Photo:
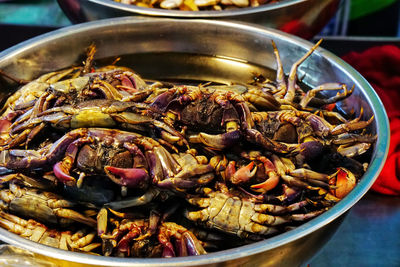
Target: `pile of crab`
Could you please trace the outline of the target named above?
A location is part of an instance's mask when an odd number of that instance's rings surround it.
[[[93,59],[95,48],[89,47],[84,65],[48,73],[24,85],[5,101],[0,121],[0,226],[16,234],[43,244],[67,250],[122,257],[167,257],[197,255],[239,246],[267,238],[292,229],[326,211],[348,194],[360,179],[368,165],[368,150],[377,138],[366,131],[373,118],[363,120],[353,114],[342,114],[334,107],[337,102],[351,95],[353,89],[344,84],[332,82],[307,90],[302,89],[297,80],[297,68],[317,47],[319,43],[294,64],[289,74],[285,76],[277,47],[272,43],[277,63],[277,73],[274,82],[258,74],[251,83],[225,85],[210,83],[191,85],[145,80],[129,68],[112,65],[95,68]],[[321,91],[336,91],[332,97],[322,97]]]
[[[114,0],[115,2],[119,2],[125,4],[135,5],[140,7],[153,8],[169,9],[185,11],[213,11],[230,10],[240,8],[253,7],[257,7],[261,5],[277,3],[281,0],[150,0],[152,1],[144,0]]]

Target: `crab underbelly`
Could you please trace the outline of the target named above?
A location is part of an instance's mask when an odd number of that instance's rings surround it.
[[[249,218],[253,215],[249,213],[253,210],[250,202],[242,202],[239,198],[235,197],[228,197],[222,194],[219,194],[213,199],[209,209],[210,220],[207,223],[209,227],[233,234],[237,234],[243,231],[248,223],[250,222]]]

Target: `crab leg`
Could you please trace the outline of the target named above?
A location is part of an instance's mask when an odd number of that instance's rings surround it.
[[[303,207],[309,204],[310,203],[306,200],[301,201],[287,206],[283,206],[268,204],[256,204],[254,208],[255,211],[262,212],[264,213],[267,212],[277,215],[286,213],[298,210]]]
[[[93,219],[89,217],[87,217],[71,209],[57,208],[54,212],[56,216],[57,216],[60,218],[64,218],[70,220],[71,220],[85,224],[91,227],[93,227],[96,225],[96,221]]]
[[[278,153],[288,153],[297,148],[297,145],[287,144],[279,142],[277,142],[264,136],[258,131],[255,129],[247,129],[246,132],[246,139],[250,142],[261,145],[264,149]]]
[[[9,214],[2,211],[0,211],[0,226],[10,231],[23,237],[28,237],[30,240],[38,242],[47,228],[41,227],[41,224],[37,223],[36,228],[36,229],[31,226],[29,222],[30,221],[25,220],[14,215]]]
[[[289,103],[293,103],[293,100],[295,96],[295,91],[297,76],[297,69],[299,66],[301,64],[315,51],[322,41],[322,39],[320,39],[305,55],[292,65],[291,71],[290,71],[288,79],[288,88],[286,93],[284,97],[285,102]]]
[[[342,155],[348,157],[354,157],[360,155],[364,153],[371,147],[371,143],[360,143],[356,144],[348,146],[342,145],[338,147],[337,152],[338,152]]]
[[[105,206],[114,210],[118,210],[130,207],[139,206],[144,205],[149,203],[161,194],[162,198],[163,199],[167,198],[168,194],[164,193],[163,192],[159,190],[154,188],[150,188],[150,189],[146,191],[146,193],[138,197],[126,198],[123,200],[106,203]]]
[[[332,142],[333,144],[342,145],[350,144],[359,142],[360,143],[372,143],[376,141],[377,137],[377,135],[363,135],[347,133],[346,133],[338,135],[338,136],[335,137]]]
[[[253,222],[251,222],[245,225],[244,229],[245,231],[238,232],[237,236],[244,238],[252,238],[250,239],[260,238],[260,234],[262,236],[267,236],[275,234],[279,232],[278,228],[265,226],[261,224]]]
[[[345,84],[335,83],[324,83],[326,84],[319,85],[319,86],[308,91],[305,96],[301,99],[300,104],[301,108],[305,108],[311,100],[315,97],[318,92],[324,91],[335,90],[339,90],[343,89],[343,93],[339,93],[334,97],[325,100],[325,104],[333,103],[339,100],[348,96],[352,91],[351,89],[350,92],[347,90],[347,86]]]
[[[287,175],[282,175],[281,177],[288,185],[303,188],[313,190],[318,190],[318,188],[317,187],[313,187],[309,185],[309,184],[291,176]]]
[[[14,215],[8,214],[0,210],[0,226],[12,232],[21,236],[29,239],[35,242],[62,249],[67,250],[71,250],[76,249],[88,252],[100,246],[99,242],[90,244],[93,240],[95,236],[94,232],[84,235],[82,232],[77,235],[73,236],[72,237],[69,231],[60,232],[56,230],[52,229],[48,229],[46,226],[31,219],[27,220],[22,219]],[[75,238],[79,236],[79,239]]]
[[[290,175],[294,177],[305,179],[311,179],[318,180],[326,182],[330,181],[329,180],[329,175],[324,174],[313,171],[309,169],[302,168],[298,168],[300,169],[293,170],[289,172]]]
[[[275,43],[272,39],[271,41],[273,48],[274,53],[276,60],[277,67],[276,82],[278,83],[277,90],[278,90],[276,94],[275,92],[275,96],[282,97],[287,93],[287,85],[285,80],[285,76],[283,68],[283,65],[280,57],[279,52]]]
[[[372,115],[370,119],[367,121],[359,121],[360,118],[358,118],[354,120],[347,123],[341,124],[335,127],[331,130],[331,134],[334,135],[336,135],[344,133],[351,131],[362,129],[366,128],[369,124],[371,124],[374,118],[374,115]]]
[[[206,174],[202,175],[197,179],[195,179],[191,178],[190,180],[178,178],[169,178],[159,182],[157,185],[162,188],[172,188],[187,189],[195,187],[202,184],[206,184],[213,180],[214,176],[211,172]]]
[[[12,125],[10,127],[11,131],[9,133],[14,134],[19,131],[23,130],[25,129],[20,126],[21,127],[17,127],[22,123],[26,121],[28,121],[33,118],[38,114],[43,111],[43,107],[44,103],[48,97],[50,93],[45,92],[37,99],[33,107],[27,111],[22,115],[16,119]]]
[[[317,98],[315,97],[310,100],[310,104],[314,106],[321,106],[330,104],[335,103],[347,97],[353,93],[355,86],[353,85],[349,91],[346,85],[347,84],[343,84],[344,89],[343,93],[338,93],[337,95],[327,98]]]
[[[328,209],[323,209],[319,210],[311,212],[304,214],[294,214],[290,215],[290,218],[294,221],[304,221],[315,217],[325,212]]]

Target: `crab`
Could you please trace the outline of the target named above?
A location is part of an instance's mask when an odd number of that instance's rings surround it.
[[[190,220],[198,223],[205,227],[236,235],[241,238],[259,240],[264,238],[281,232],[279,226],[291,223],[297,221],[303,221],[308,220],[324,212],[325,208],[305,213],[292,213],[298,211],[309,203],[305,200],[286,206],[258,203],[251,199],[229,191],[224,185],[219,191],[214,191],[208,188],[203,188],[202,193],[207,197],[192,197],[188,198],[188,202],[203,209],[199,211],[192,211],[186,210],[185,217]]]
[[[2,150],[3,161],[0,165],[9,169],[20,170],[35,168],[47,168],[52,165],[55,176],[62,182],[69,185],[75,185],[78,181],[69,174],[74,165],[78,152],[83,147],[82,153],[94,157],[89,148],[83,144],[94,144],[99,148],[103,147],[105,158],[100,160],[100,166],[111,180],[122,186],[129,187],[138,187],[145,186],[151,183],[161,187],[174,188],[189,188],[210,182],[214,178],[212,166],[201,161],[202,157],[192,155],[188,153],[181,153],[174,156],[163,147],[160,143],[153,139],[136,133],[102,128],[80,128],[67,133],[55,143],[45,149],[42,153],[22,151],[18,150]],[[115,166],[112,159],[106,155],[118,155],[119,152],[124,157],[128,156],[125,161],[124,166]],[[80,178],[86,176],[82,172]],[[129,160],[130,154],[132,158]]]
[[[103,208],[98,215],[98,235],[103,239],[103,250],[107,256],[113,253],[119,256],[130,257],[133,252],[135,257],[139,257],[145,251],[146,256],[155,257],[168,257],[185,256],[207,254],[201,243],[193,233],[181,225],[173,222],[165,222],[157,212],[150,212],[149,219],[142,219],[128,218],[130,214],[117,212],[110,209]],[[114,214],[113,218],[109,217],[109,213]],[[113,226],[112,230],[108,230],[109,226]]]
[[[308,91],[307,93],[303,91],[297,83],[297,75],[298,67],[317,50],[322,41],[321,38],[316,44],[291,66],[291,68],[286,81],[282,61],[277,46],[273,40],[271,40],[277,66],[277,72],[275,82],[273,82],[261,76],[256,77],[253,84],[261,87],[263,91],[271,93],[280,104],[286,109],[296,108],[299,109],[304,109],[310,104],[321,106],[335,103],[347,97],[352,94],[354,88],[348,89],[346,84],[343,84],[334,82],[322,84],[315,87]],[[317,97],[317,93],[322,91],[343,91],[337,93],[335,96],[327,98],[328,97]]]
[[[114,66],[106,66],[95,70],[91,67],[95,50],[93,46],[88,53],[85,66],[79,67],[73,67],[59,71],[45,74],[33,81],[29,82],[17,91],[8,99],[2,110],[4,111],[0,119],[0,149],[8,149],[24,143],[26,147],[38,133],[42,132],[48,123],[56,124],[67,129],[81,127],[76,124],[82,124],[103,127],[105,123],[110,127],[122,119],[127,123],[133,122],[133,124],[147,123],[152,120],[140,114],[123,113],[127,109],[136,109],[133,103],[126,105],[111,102],[122,102],[143,100],[152,93],[154,88],[146,82],[129,68]],[[94,121],[87,121],[87,116],[94,116]],[[89,103],[85,101],[97,99]],[[95,108],[103,105],[102,109]],[[156,128],[162,124],[158,123]],[[110,109],[105,108],[110,105]]]
[[[81,223],[91,227],[95,226],[96,222],[91,218],[84,215],[72,209],[78,204],[65,199],[57,194],[32,188],[24,188],[12,183],[9,184],[9,189],[1,189],[0,191],[1,209],[25,217],[29,217],[47,224],[66,226],[74,222]]]
[[[3,145],[2,149],[8,149],[13,147],[24,141],[26,146],[48,123],[54,127],[65,131],[85,127],[102,127],[107,128],[116,127],[132,131],[149,132],[147,131],[155,132],[159,131],[161,136],[171,142],[180,142],[185,145],[187,142],[179,132],[161,121],[157,120],[146,114],[149,107],[145,105],[132,102],[127,102],[103,99],[96,99],[79,103],[76,105],[65,105],[48,109],[38,114],[29,120],[18,125],[14,124],[9,133],[14,136],[7,144]]]
[[[221,85],[210,82],[198,85],[146,80],[129,68],[110,65],[99,68],[93,68],[94,47],[90,48],[84,65],[45,75],[25,86],[9,99],[0,121],[0,226],[35,241],[66,249],[124,257],[169,257],[198,255],[251,243],[290,230],[323,213],[350,194],[368,167],[369,152],[378,136],[369,133],[374,117],[364,116],[363,110],[343,114],[339,101],[351,95],[355,86],[330,81],[305,91],[298,81],[299,66],[318,49],[319,42],[293,64],[287,78],[276,45],[272,43],[277,63],[277,76],[273,82],[256,73],[251,82]],[[170,5],[178,3],[173,0],[163,3]],[[49,229],[44,224],[48,225],[58,229]]]
[[[82,230],[84,229],[75,232],[69,231],[61,231],[49,228],[47,226],[32,219],[25,220],[17,216],[0,211],[0,226],[11,232],[26,238],[32,241],[49,246],[65,250],[85,252],[91,252],[102,245],[99,243],[93,243],[94,239],[96,235],[94,231]]]
[[[176,127],[181,127],[183,131],[187,131],[186,135],[189,143],[197,144],[202,144],[214,150],[222,150],[239,143],[242,138],[254,143],[260,144],[266,149],[280,153],[287,153],[296,147],[275,141],[261,134],[258,130],[254,128],[254,122],[251,115],[250,107],[259,108],[266,110],[275,110],[279,109],[279,103],[271,96],[259,90],[249,89],[244,86],[233,86],[189,86],[175,87],[149,100],[150,106],[159,112],[165,114],[165,122]]]

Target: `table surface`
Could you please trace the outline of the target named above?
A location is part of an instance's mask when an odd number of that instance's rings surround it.
[[[369,191],[348,213],[341,226],[329,242],[311,259],[303,266],[317,267],[322,266],[327,267],[350,266],[379,266],[396,267],[400,266],[400,197],[386,196],[377,194]],[[5,49],[24,40],[34,36],[51,30],[61,26],[65,26],[70,24],[63,15],[56,15],[57,24],[53,20],[46,20],[39,26],[13,25],[3,23],[14,23],[13,18],[6,18],[3,10],[5,3],[0,3],[0,33],[8,38],[0,38],[0,52]],[[50,1],[42,0],[44,1],[17,1],[20,3],[29,5],[38,4],[48,5]],[[17,4],[6,4],[15,9],[12,15],[19,16],[26,11],[21,11]],[[334,47],[340,47],[333,41],[326,40],[325,45],[333,52]],[[360,42],[354,41],[347,43],[347,50],[351,49],[352,45],[359,46]],[[50,6],[58,12],[55,1]],[[39,10],[46,13],[50,10],[44,11],[39,6]],[[338,52],[343,52],[343,44]],[[29,22],[29,19],[23,22]]]
[[[340,227],[333,237],[314,258],[309,261],[309,267],[316,267],[322,266],[327,267],[350,266],[379,266],[396,267],[400,266],[400,236],[399,232],[400,226],[400,197],[378,195],[372,192],[368,192],[350,211]]]
[[[63,13],[61,9],[58,5],[56,0],[19,0],[9,1],[0,0],[0,23],[12,23],[26,25],[51,26],[64,26],[72,24],[68,19]]]

